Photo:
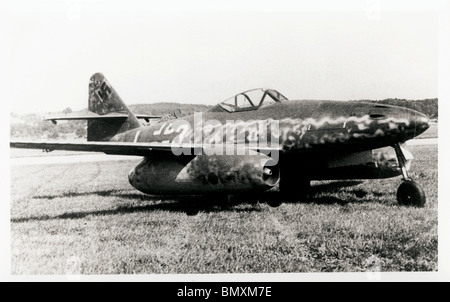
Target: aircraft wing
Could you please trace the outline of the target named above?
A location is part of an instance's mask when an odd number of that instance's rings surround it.
[[[96,152],[103,152],[107,154],[116,155],[147,156],[157,151],[172,152],[177,155],[186,154],[201,154],[199,153],[207,148],[201,144],[178,144],[154,142],[135,142],[79,142],[75,143],[69,142],[23,142],[17,141],[15,142],[10,142],[10,148],[41,149],[48,151],[58,150],[73,151]],[[264,153],[268,153],[281,150],[280,148],[243,146],[244,148]],[[225,144],[222,148],[226,148]]]

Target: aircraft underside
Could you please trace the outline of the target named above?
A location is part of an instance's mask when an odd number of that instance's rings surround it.
[[[398,176],[402,174],[400,167],[393,148],[388,147],[380,149],[328,155],[322,154],[300,156],[296,154],[281,155],[279,162],[272,165],[273,160],[269,157],[259,153],[252,155],[196,155],[180,157],[165,153],[160,153],[156,156],[147,157],[135,168],[129,174],[130,185],[147,194],[193,194],[216,193],[263,192],[277,186],[280,181],[294,183],[298,180],[368,179],[386,178]],[[412,157],[408,156],[408,168]],[[401,148],[408,154],[407,150]]]

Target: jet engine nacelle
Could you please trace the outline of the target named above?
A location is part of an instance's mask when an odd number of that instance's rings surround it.
[[[269,189],[277,184],[280,178],[279,168],[270,157],[258,153],[250,155],[199,155],[187,158],[183,156],[175,156],[171,154],[161,154],[156,157],[147,157],[135,168],[129,174],[129,182],[136,189],[148,194],[198,194],[219,193],[260,192]]]

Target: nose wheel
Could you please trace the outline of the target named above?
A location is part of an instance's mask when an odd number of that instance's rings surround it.
[[[403,179],[402,183],[399,187],[397,191],[397,200],[400,205],[422,207],[425,205],[426,201],[425,193],[421,187],[409,177],[407,172],[406,165],[406,159],[398,143],[393,146],[395,150],[402,175]]]

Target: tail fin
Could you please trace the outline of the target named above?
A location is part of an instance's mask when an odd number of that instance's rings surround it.
[[[106,117],[103,118],[88,120],[87,139],[89,141],[108,141],[116,134],[142,126],[137,118],[127,107],[111,85],[101,73],[96,73],[90,78],[89,87],[89,102],[88,111]],[[113,117],[118,114],[122,115],[122,118],[105,118],[109,115]]]

